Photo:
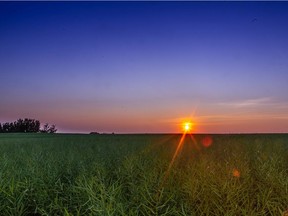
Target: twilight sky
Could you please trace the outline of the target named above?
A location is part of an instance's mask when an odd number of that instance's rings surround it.
[[[185,119],[192,119],[195,123],[195,132],[229,133],[233,132],[288,132],[288,2],[0,2],[0,122],[13,121],[19,118],[33,118],[56,125],[60,132],[87,132],[91,131],[125,133],[141,132],[145,133],[172,132],[180,132],[179,123]]]

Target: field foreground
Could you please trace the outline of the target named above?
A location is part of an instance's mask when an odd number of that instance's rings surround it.
[[[288,134],[229,135],[188,135],[181,141],[182,135],[88,135],[46,134],[0,134],[0,215],[152,215],[283,215],[288,209]]]

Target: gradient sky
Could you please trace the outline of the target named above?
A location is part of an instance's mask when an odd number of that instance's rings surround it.
[[[195,131],[205,133],[288,132],[288,2],[0,2],[0,122],[13,121],[19,118],[33,118],[56,125],[60,132],[87,132],[91,131],[125,133],[141,132],[145,133],[172,132],[179,132],[179,124],[182,120],[191,118],[195,123]]]

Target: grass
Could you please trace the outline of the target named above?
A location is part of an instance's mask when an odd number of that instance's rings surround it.
[[[182,147],[171,166],[171,162],[182,135],[91,135],[39,134],[0,134],[0,215],[155,215],[283,215],[288,208],[288,135],[282,134],[236,135],[210,135],[212,143],[209,147],[204,147],[207,135],[194,135],[196,143],[192,141],[190,137],[186,136]]]

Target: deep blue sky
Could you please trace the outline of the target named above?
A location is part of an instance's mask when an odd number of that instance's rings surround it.
[[[108,132],[178,132],[177,124],[183,119],[191,118],[196,124],[196,132],[288,132],[288,2],[0,2],[0,122],[16,120],[21,117],[37,118],[42,122],[55,123],[62,132],[87,132],[91,131]]]

